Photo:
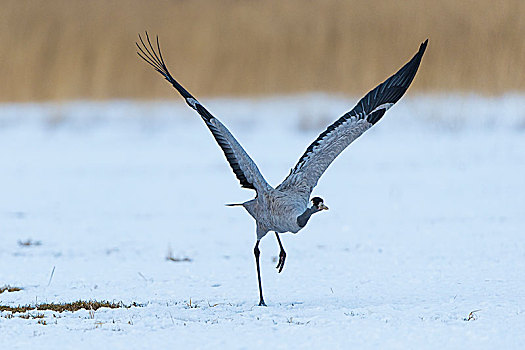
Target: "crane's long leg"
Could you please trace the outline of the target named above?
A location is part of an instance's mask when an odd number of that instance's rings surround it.
[[[260,299],[259,306],[266,306],[266,305],[263,298],[262,285],[261,280],[260,269],[259,258],[260,254],[259,245],[260,240],[258,239],[254,248],[254,253],[256,261],[257,272],[258,280],[259,291],[260,295]]]
[[[276,267],[277,269],[280,274],[283,269],[286,257],[286,253],[284,249],[279,236],[277,232],[275,232],[276,237],[280,247],[279,261]]]

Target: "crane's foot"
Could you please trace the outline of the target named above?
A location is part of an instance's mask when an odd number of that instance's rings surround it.
[[[267,306],[264,301],[265,300],[261,299],[258,306],[265,306],[266,307]]]
[[[278,269],[278,273],[282,273],[281,272],[283,269],[286,257],[286,252],[283,250],[281,250],[279,256],[279,261],[276,267]]]

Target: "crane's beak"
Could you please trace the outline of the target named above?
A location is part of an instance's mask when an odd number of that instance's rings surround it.
[[[319,208],[321,210],[329,210],[329,209],[328,207],[323,204],[325,203],[320,203]]]

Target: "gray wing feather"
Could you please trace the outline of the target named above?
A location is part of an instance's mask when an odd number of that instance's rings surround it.
[[[306,150],[288,176],[276,189],[286,191],[294,191],[304,197],[308,198],[319,179],[328,167],[343,150],[367,130],[380,120],[387,110],[399,100],[407,90],[414,78],[419,66],[427,45],[428,40],[421,44],[419,50],[410,61],[406,64],[396,73],[363,97],[353,109],[344,115],[326,129]]]
[[[271,190],[271,186],[265,180],[255,163],[239,143],[224,125],[216,118],[212,118],[208,121],[204,120],[217,142],[221,147],[229,163],[240,182],[242,187],[256,190],[258,192]]]
[[[139,34],[141,46],[137,43],[136,44],[139,50],[138,55],[164,77],[182,96],[191,108],[197,111],[211,132],[220,147],[242,187],[256,190],[257,192],[270,190],[272,188],[266,181],[253,161],[239,143],[224,125],[207,110],[182,86],[171,76],[164,62],[161,52],[158,37],[156,41],[157,51],[154,49],[146,31],[146,36],[147,46]]]
[[[317,184],[318,180],[333,161],[346,147],[373,125],[362,118],[355,116],[345,120],[337,127],[318,141],[313,147],[309,147],[309,151],[303,156],[288,176],[277,188],[279,190],[293,190],[308,199],[313,189]]]

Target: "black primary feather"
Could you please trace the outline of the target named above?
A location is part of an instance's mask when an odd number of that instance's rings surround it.
[[[243,172],[231,146],[221,133],[211,122],[214,118],[212,114],[203,106],[181,85],[173,78],[165,64],[161,51],[158,36],[156,38],[156,51],[152,44],[147,31],[145,32],[146,40],[145,42],[139,33],[139,39],[142,46],[136,43],[138,49],[137,54],[146,62],[150,65],[168,81],[181,95],[189,106],[198,112],[208,127],[217,142],[221,148],[225,156],[242,187],[255,190],[254,185],[248,180]]]
[[[362,98],[352,110],[345,114],[328,127],[318,137],[307,149],[301,157],[293,171],[299,168],[303,162],[313,150],[324,138],[346,121],[352,117],[356,117],[359,119],[365,119],[373,125],[379,121],[385,113],[388,108],[382,108],[376,111],[373,110],[385,104],[394,104],[404,95],[414,78],[419,67],[423,55],[427,47],[428,39],[421,44],[419,50],[410,61],[403,66],[399,71],[375,88]]]

